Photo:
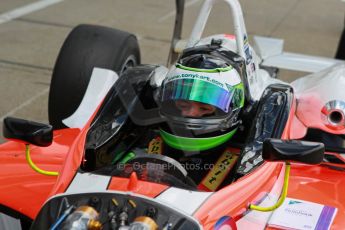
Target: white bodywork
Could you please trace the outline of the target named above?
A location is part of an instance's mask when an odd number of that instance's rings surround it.
[[[72,183],[71,183],[66,191],[66,194],[77,193],[94,192],[98,191],[98,192],[106,190],[110,182],[111,178],[110,176],[104,176],[95,174],[87,173],[77,173],[73,179]]]
[[[332,126],[328,119],[323,109],[326,104],[333,101],[337,101],[338,111],[344,115],[345,107],[345,95],[344,91],[345,87],[345,64],[338,64],[322,71],[318,73],[311,74],[305,77],[298,79],[291,83],[294,89],[296,97],[298,101],[296,113],[297,118],[302,122],[305,127],[316,128],[330,133],[339,134],[345,134],[345,121],[338,120],[342,123],[337,126]],[[299,136],[294,138],[300,138]]]
[[[187,213],[191,215],[214,193],[210,192],[199,192],[186,190],[172,187],[165,191],[157,197],[154,199],[161,201],[161,202],[169,204],[169,206],[175,207],[177,209],[182,210]]]
[[[259,55],[262,60],[261,64],[265,66],[269,66],[291,70],[309,72],[315,73],[321,71],[334,65],[340,63],[344,63],[344,61],[330,58],[298,54],[297,53],[285,52],[283,50],[284,41],[282,39],[270,38],[258,36],[254,36],[255,48]]]
[[[67,126],[71,128],[78,128],[80,129],[85,126],[93,114],[96,109],[100,104],[113,85],[119,77],[115,72],[111,70],[98,68],[94,68],[92,74],[90,81],[81,103],[76,111],[69,117],[63,120],[63,123]]]

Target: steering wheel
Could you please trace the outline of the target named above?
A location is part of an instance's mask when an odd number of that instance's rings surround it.
[[[129,177],[132,172],[136,172],[138,179],[145,181],[150,181],[150,182],[166,184],[172,186],[192,190],[196,190],[197,186],[191,178],[187,176],[187,172],[179,162],[174,159],[167,156],[162,155],[158,154],[147,154],[140,150],[135,150],[136,156],[132,159],[128,161],[121,167],[116,167],[111,173],[112,177],[113,176]]]

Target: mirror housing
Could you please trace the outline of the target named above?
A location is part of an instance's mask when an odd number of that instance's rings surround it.
[[[5,138],[23,142],[26,144],[32,144],[38,146],[45,147],[51,145],[53,138],[53,130],[52,126],[22,119],[10,117],[6,117],[3,122],[3,134]]]
[[[262,155],[264,160],[269,161],[277,161],[298,162],[308,164],[319,164],[323,161],[325,148],[323,143],[315,142],[304,141],[294,140],[285,140],[269,138],[264,141]]]

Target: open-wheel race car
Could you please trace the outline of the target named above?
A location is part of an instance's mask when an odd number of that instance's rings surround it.
[[[235,34],[222,34],[201,38],[202,33],[215,0],[206,0],[187,43],[180,39],[181,34],[184,0],[176,0],[176,21],[167,66],[140,64],[140,52],[136,37],[126,32],[94,25],[80,25],[69,34],[62,47],[54,68],[49,95],[49,125],[11,117],[4,119],[3,132],[8,141],[0,146],[0,227],[6,229],[224,229],[342,229],[345,225],[345,147],[344,143],[345,125],[345,65],[340,60],[283,53],[281,40],[256,37],[257,49],[249,45],[241,8],[237,0],[226,0],[231,9]],[[314,72],[289,84],[277,79],[278,67]],[[200,114],[188,113],[190,106],[196,106]]]

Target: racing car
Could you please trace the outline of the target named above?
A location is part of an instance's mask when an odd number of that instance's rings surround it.
[[[91,25],[79,25],[69,34],[61,49],[54,68],[49,95],[49,125],[11,117],[4,119],[3,134],[9,141],[0,146],[1,177],[0,198],[1,226],[5,229],[268,229],[276,228],[303,229],[342,229],[345,224],[345,160],[344,156],[345,112],[345,99],[342,91],[345,85],[345,65],[339,60],[312,57],[282,52],[282,43],[278,40],[256,37],[257,47],[256,51],[249,43],[241,8],[238,0],[224,0],[231,8],[235,34],[221,34],[202,38],[202,33],[215,0],[205,0],[188,42],[181,39],[184,0],[176,0],[177,9],[175,27],[167,66],[140,64],[140,51],[135,35],[120,30]],[[167,156],[148,153],[139,148],[140,143],[152,133],[156,133],[162,123],[166,122],[157,99],[159,89],[167,74],[169,67],[174,65],[178,57],[187,53],[195,47],[205,47],[217,51],[226,48],[234,66],[241,72],[245,95],[243,118],[235,140],[230,143],[232,148],[238,150],[237,160],[231,169],[230,178],[212,192],[195,185],[181,163]],[[288,84],[276,79],[278,67],[316,72]],[[214,165],[221,174],[224,163]],[[127,158],[127,153],[133,151],[137,153],[135,157]]]

